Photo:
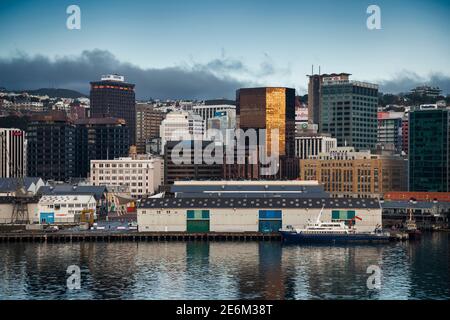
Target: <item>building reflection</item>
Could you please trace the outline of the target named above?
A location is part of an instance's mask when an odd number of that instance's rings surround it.
[[[385,245],[313,246],[282,245],[278,242],[155,242],[36,244],[26,243],[0,244],[0,298],[35,299],[440,299],[450,296],[449,235],[445,233],[424,234],[422,241],[393,243]],[[68,290],[66,286],[67,275],[66,270],[69,265],[80,265],[82,275],[81,290]],[[378,291],[367,288],[367,268],[372,265],[379,266],[382,272],[381,287]]]

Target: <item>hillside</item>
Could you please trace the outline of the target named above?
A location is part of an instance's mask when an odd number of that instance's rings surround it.
[[[44,88],[40,88],[42,89],[32,90],[23,90],[20,92],[26,92],[30,94],[31,95],[47,95],[51,98],[71,98],[73,99],[81,97],[88,97],[88,96],[77,91],[72,90],[68,89],[64,89]]]

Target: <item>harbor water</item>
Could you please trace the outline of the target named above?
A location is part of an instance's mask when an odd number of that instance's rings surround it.
[[[211,242],[201,241],[179,242],[128,242],[18,243],[0,243],[0,299],[204,299],[450,299],[450,233],[425,233],[420,241],[398,242],[373,245],[302,246],[296,245],[284,245],[278,241],[258,242]],[[70,289],[67,284],[69,266],[80,267],[79,289]],[[374,288],[372,280],[373,270],[379,270],[379,282]]]

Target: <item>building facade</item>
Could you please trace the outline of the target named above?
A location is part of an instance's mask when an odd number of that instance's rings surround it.
[[[400,156],[386,155],[376,155],[372,154],[368,151],[362,152],[355,152],[354,147],[339,147],[327,153],[323,153],[305,160],[300,160],[300,180],[316,180],[320,183],[324,184],[325,191],[330,192],[333,197],[381,197],[384,192],[393,191],[404,191],[407,187],[407,161]]]
[[[75,121],[77,135],[76,136],[76,167],[77,171],[75,177],[88,177],[90,170],[90,160],[102,160],[113,159],[126,156],[129,150],[129,140],[130,128],[125,125],[125,120],[121,119],[107,117],[105,118],[88,118]]]
[[[411,93],[417,95],[421,96],[426,97],[436,98],[441,95],[442,90],[438,87],[434,87],[423,85],[425,86],[419,86],[411,90]]]
[[[237,124],[240,129],[253,129],[257,130],[266,129],[266,150],[270,153],[271,136],[269,132],[273,129],[278,129],[279,136],[278,141],[280,156],[293,156],[295,152],[295,89],[276,87],[265,87],[261,88],[245,88],[237,90],[236,95]]]
[[[167,114],[166,118],[161,122],[160,130],[161,144],[161,149],[163,153],[165,146],[168,141],[177,141],[185,139],[188,140],[203,140],[204,130],[205,126],[204,122],[200,116],[186,111],[175,111]]]
[[[201,116],[206,125],[207,123],[208,125],[208,120],[214,117],[216,117],[216,113],[222,111],[236,110],[236,106],[235,105],[225,104],[204,104],[202,105],[196,105],[192,107],[192,111],[197,114]]]
[[[402,135],[403,131],[403,120],[404,112],[378,112],[377,144],[383,148],[393,150],[397,153],[401,153],[403,149],[403,139]]]
[[[38,204],[39,224],[58,224],[79,222],[84,212],[85,215],[89,217],[90,213],[94,215],[94,221],[97,217],[96,208],[96,201],[93,195],[43,195],[40,199]]]
[[[320,102],[321,104],[320,97],[320,92],[323,76],[316,74],[308,75],[309,79],[308,88],[308,122],[311,124],[320,124],[320,113],[321,109]]]
[[[330,134],[337,139],[338,146],[351,146],[358,150],[371,150],[375,148],[377,140],[377,121],[378,99],[378,86],[374,84],[354,81],[349,80],[348,74],[335,77],[324,77],[321,89],[321,114],[319,126],[319,132]]]
[[[124,81],[124,77],[115,75],[102,76],[101,81],[91,82],[90,99],[90,111],[92,117],[112,117],[124,119],[130,131],[130,145],[135,144],[136,132],[135,134],[136,122],[135,95],[134,84],[127,83]]]
[[[409,113],[409,191],[436,192],[450,192],[450,130],[450,109],[433,109],[431,110],[414,110]]]
[[[248,130],[255,130],[257,134],[257,149],[250,149],[250,147],[246,142],[245,164],[240,164],[236,167],[226,168],[227,178],[260,179],[258,178],[273,179],[292,179],[298,176],[298,161],[295,160],[295,90],[291,88],[275,87],[264,87],[260,88],[245,88],[237,90],[236,97],[237,127],[245,132]],[[278,158],[278,169],[276,173],[266,175],[262,172],[264,165],[259,157],[261,145],[265,147],[265,153],[269,156],[274,156]],[[274,137],[273,143],[278,146],[278,154],[272,153],[272,134],[278,132],[278,136]],[[261,130],[265,130],[265,144],[263,144],[259,137],[262,132]]]
[[[402,151],[407,155],[409,152],[409,116],[407,115],[406,114],[402,120]]]
[[[27,175],[31,177],[40,177],[45,180],[50,180],[65,181],[72,177],[76,176],[76,129],[74,125],[68,121],[66,116],[60,112],[43,115],[35,115],[30,118],[27,129]]]
[[[164,153],[164,185],[170,185],[179,180],[217,180],[222,179],[223,175],[222,168],[222,164],[218,163],[208,164],[202,156],[204,151],[211,143],[211,141],[197,140],[186,140],[182,141],[168,141],[165,146]],[[201,153],[196,156],[196,152],[201,152]],[[183,158],[182,163],[179,163],[182,157]],[[177,161],[174,156],[179,157]],[[201,156],[200,160],[197,156]]]
[[[230,143],[229,135],[230,131],[234,133],[234,129],[236,128],[236,109],[229,109],[231,110],[217,111],[213,117],[208,119],[207,125],[207,129],[211,131],[206,132],[205,138],[208,140],[212,140],[219,141],[225,144]]]
[[[151,195],[157,192],[163,181],[162,162],[160,158],[141,155],[134,159],[130,157],[126,157],[110,160],[91,160],[90,183],[95,186],[128,186],[132,197],[137,198]]]
[[[166,114],[163,112],[154,108],[152,105],[144,104],[136,104],[136,145],[138,153],[146,153],[146,143],[152,139],[160,137],[160,129],[161,123],[164,119]]]
[[[25,132],[19,129],[7,128],[0,128],[0,178],[12,178],[23,177],[27,175],[26,169],[27,155],[26,157],[27,141]]]
[[[142,200],[137,212],[138,232],[181,232],[196,233],[219,232],[252,232],[275,233],[288,226],[296,228],[303,228],[311,221],[315,221],[322,209],[321,221],[342,222],[348,224],[352,223],[352,227],[358,232],[372,232],[377,226],[381,226],[382,218],[380,205],[377,199],[340,199],[322,198],[310,199],[288,198],[234,198],[150,198]]]
[[[337,146],[337,139],[325,134],[307,134],[303,135],[299,135],[295,137],[295,155],[300,159],[307,159],[312,156],[317,156],[321,153],[327,153],[336,148]]]

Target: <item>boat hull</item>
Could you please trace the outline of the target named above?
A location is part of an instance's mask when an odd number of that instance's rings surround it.
[[[409,230],[411,231],[407,231],[408,235],[408,239],[413,240],[419,240],[421,237],[421,231],[419,230]]]
[[[300,233],[289,231],[281,231],[281,235],[284,242],[291,243],[371,243],[388,242],[391,238],[387,235],[365,234],[362,233],[358,234],[310,234]]]

